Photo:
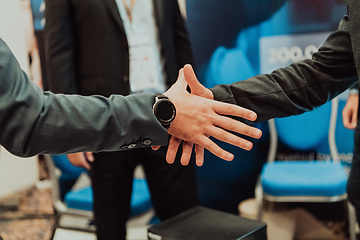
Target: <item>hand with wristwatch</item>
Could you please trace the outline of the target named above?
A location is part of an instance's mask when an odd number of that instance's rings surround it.
[[[155,102],[153,106],[153,112],[155,116],[162,125],[164,128],[168,129],[171,125],[172,121],[175,119],[176,113],[176,109],[174,105],[168,97],[163,94],[156,94],[155,97]]]
[[[208,137],[211,136],[220,140],[250,151],[253,146],[251,142],[233,134],[233,132],[255,138],[260,138],[262,134],[260,130],[233,119],[227,116],[240,117],[252,121],[256,120],[256,114],[252,111],[233,104],[220,102],[213,100],[213,95],[211,91],[203,86],[198,82],[191,66],[187,65],[179,71],[179,75],[176,83],[163,94],[156,94],[153,107],[153,113],[162,126],[167,129],[169,134],[172,135],[168,147],[166,159],[168,163],[173,163],[178,149],[182,142],[183,148],[182,156],[180,160],[183,165],[188,165],[193,147],[195,143],[196,163],[199,166],[203,165],[204,158],[204,150],[205,148],[218,157],[228,161],[232,160],[234,156],[220,147]],[[192,95],[186,90],[188,86],[187,81],[191,81],[190,87],[192,92]],[[159,146],[152,146],[155,151]]]

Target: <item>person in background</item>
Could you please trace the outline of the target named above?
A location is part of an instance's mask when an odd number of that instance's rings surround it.
[[[358,122],[359,90],[358,88],[359,84],[357,84],[350,88],[349,95],[346,103],[344,107],[342,112],[343,122],[344,127],[348,129],[355,130],[354,135],[356,137],[360,136],[359,129],[357,126]],[[350,178],[352,184],[348,184],[347,190],[351,195],[352,202],[356,204],[355,206],[357,210],[357,222],[360,216],[359,211],[360,195],[358,194],[359,190],[358,188],[360,181],[360,174],[352,169],[351,180]],[[352,162],[351,166],[355,168],[360,165],[360,157],[358,151],[354,150],[353,155]],[[358,146],[353,146],[356,148]]]
[[[89,1],[67,0],[47,0],[46,8],[45,44],[48,72],[49,89],[56,93],[108,96],[112,94],[127,95],[141,93],[162,93],[175,82],[179,69],[187,63],[192,63],[192,53],[187,31],[176,0],[151,1],[147,0],[99,0]],[[126,239],[126,223],[130,215],[130,203],[134,170],[140,163],[144,170],[151,195],[152,204],[160,220],[166,220],[197,205],[197,196],[194,163],[184,167],[180,162],[180,155],[177,156],[178,161],[171,165],[165,163],[167,146],[154,151],[150,148],[132,149],[128,151],[95,153],[89,152],[66,155],[72,164],[89,169],[92,182],[94,204],[93,208],[97,239]]]
[[[44,18],[45,5],[44,0],[30,0],[32,15],[33,20],[34,32],[36,39],[36,44],[40,63],[40,67],[41,71],[39,74],[41,74],[41,78],[42,86],[43,90],[48,90],[48,84],[47,84],[45,60],[44,45],[43,33],[45,24],[45,16]]]
[[[29,59],[29,75],[31,80],[41,87],[43,86],[42,83],[42,79],[40,59],[38,46],[35,34],[33,21],[31,5],[30,0],[21,0],[21,15],[24,27],[27,46],[27,48]]]

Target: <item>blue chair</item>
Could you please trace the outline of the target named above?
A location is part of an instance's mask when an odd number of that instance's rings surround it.
[[[151,198],[146,179],[142,179],[134,178],[133,183],[131,200],[130,205],[131,203],[131,217],[137,216],[151,209],[152,205],[150,199]],[[92,188],[89,186],[75,190],[73,190],[67,193],[64,200],[68,208],[73,209],[78,209],[88,211],[92,211],[92,205],[93,201]]]
[[[338,202],[343,201],[347,203],[348,214],[349,218],[349,231],[351,240],[355,240],[355,214],[354,207],[347,200],[346,186],[348,177],[340,160],[335,143],[335,131],[338,103],[337,97],[334,100],[310,112],[297,116],[269,120],[270,144],[267,163],[263,167],[255,192],[258,205],[258,219],[261,220],[263,199],[269,202]],[[328,141],[330,151],[331,159],[327,160],[307,160],[275,161],[278,145],[278,140],[288,147],[297,151],[316,151],[323,143]]]
[[[52,188],[51,195],[54,208],[57,214],[57,218],[53,228],[53,238],[57,228],[61,228],[91,232],[95,232],[96,226],[92,225],[93,219],[92,207],[93,203],[92,189],[90,185],[71,190],[65,194],[64,198],[62,201],[60,187],[61,186],[60,179],[67,179],[77,177],[86,170],[74,166],[70,163],[65,155],[61,155],[55,156],[46,154],[44,156],[48,169]],[[152,209],[151,198],[146,179],[134,178],[133,183],[133,187],[131,199],[131,217],[139,216],[150,211]],[[64,224],[61,219],[67,216],[71,216],[77,218],[81,218],[82,223],[80,227],[74,225]]]

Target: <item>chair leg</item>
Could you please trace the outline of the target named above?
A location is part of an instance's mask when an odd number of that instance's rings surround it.
[[[263,194],[262,187],[258,184],[255,189],[255,197],[257,204],[258,208],[257,215],[257,220],[261,221],[262,219],[263,200]]]
[[[348,200],[347,202],[348,211],[349,231],[349,240],[356,240],[355,228],[356,220],[355,208],[354,207]]]
[[[52,231],[51,235],[50,240],[53,240],[54,239],[56,230],[59,226],[59,222],[61,215],[61,214],[56,212],[56,209],[55,211],[55,218],[53,226],[52,224],[52,228],[51,232]]]

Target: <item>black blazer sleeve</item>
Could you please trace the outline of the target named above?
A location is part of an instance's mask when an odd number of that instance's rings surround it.
[[[341,21],[338,30],[331,34],[320,48],[318,52],[313,54],[312,59],[308,59],[303,61],[275,71],[270,74],[260,75],[228,85],[218,85],[211,89],[213,91],[215,99],[236,104],[255,111],[258,115],[258,121],[262,121],[276,117],[282,117],[299,114],[308,111],[325,103],[355,84],[358,80],[349,29],[349,19],[346,15]]]

